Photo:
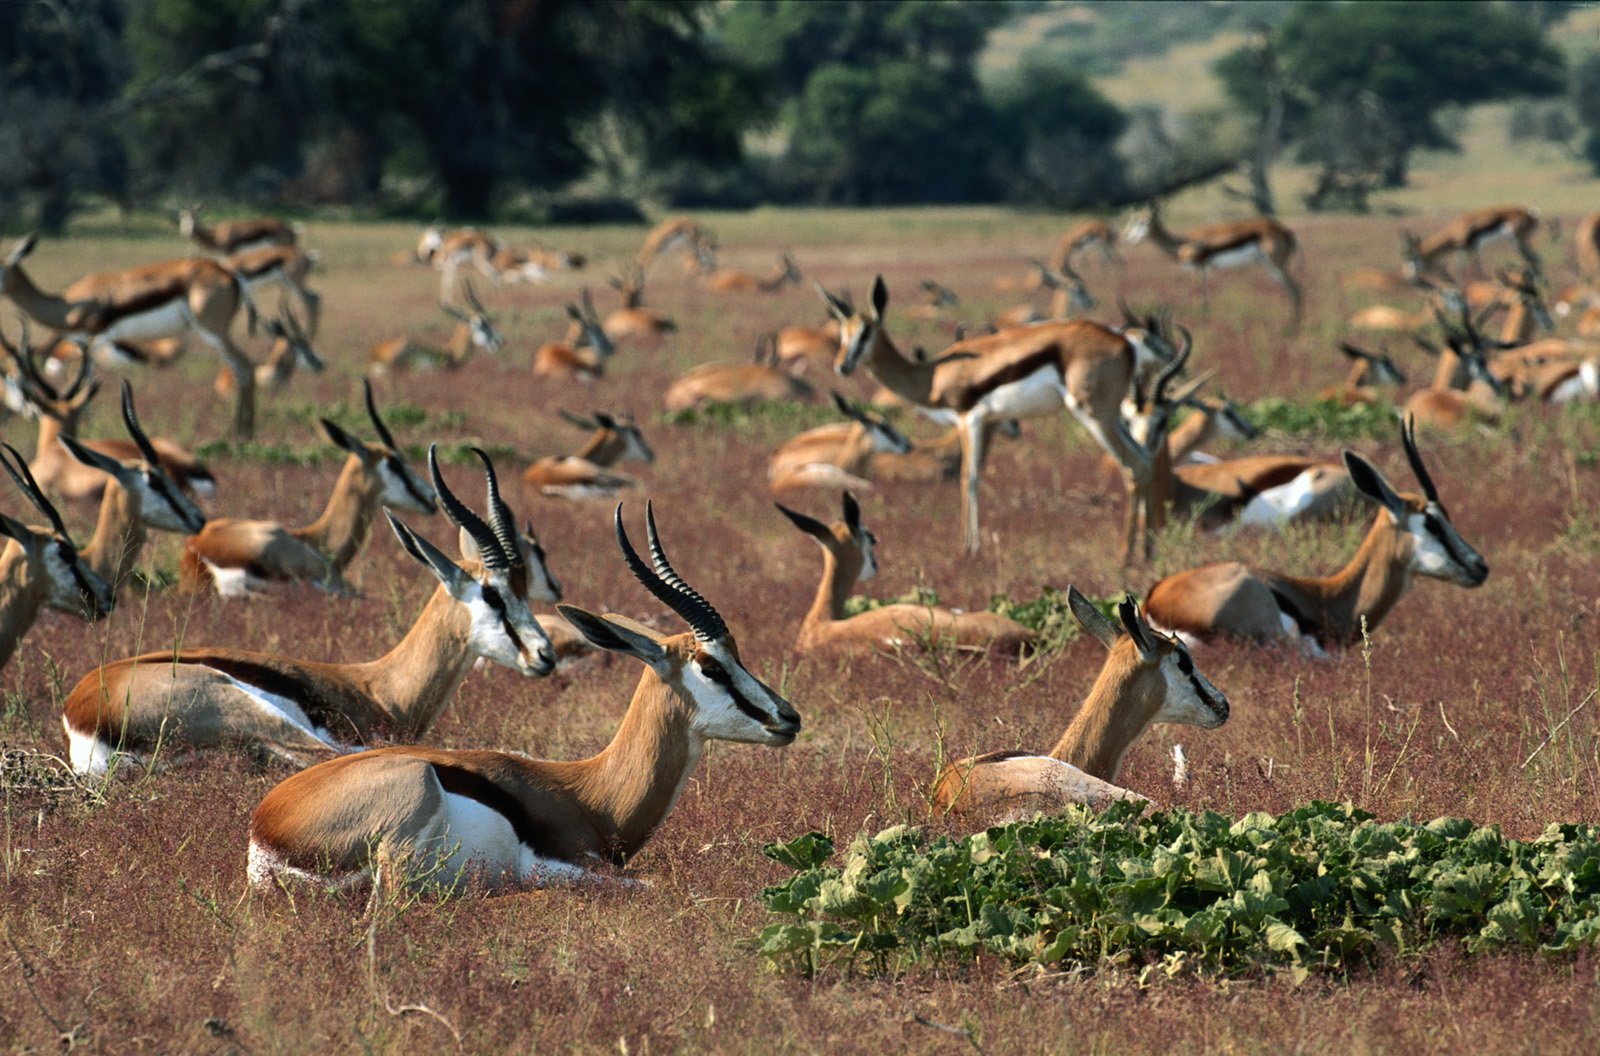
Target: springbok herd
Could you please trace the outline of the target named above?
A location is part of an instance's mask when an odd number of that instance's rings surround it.
[[[613,503],[614,542],[630,574],[689,628],[673,635],[633,618],[557,604],[564,595],[530,521],[520,523],[488,453],[451,485],[432,446],[423,474],[386,425],[374,381],[401,370],[455,369],[504,345],[479,291],[584,266],[582,257],[535,247],[515,251],[480,231],[429,229],[406,259],[438,269],[441,306],[455,328],[443,348],[400,335],[371,347],[364,391],[374,442],[322,418],[324,436],[347,454],[322,516],[303,526],[207,515],[195,499],[225,502],[205,464],[171,440],[146,435],[129,381],[119,385],[126,440],[78,440],[78,425],[108,365],[165,365],[194,337],[223,357],[216,391],[232,401],[235,437],[253,434],[256,398],[324,365],[313,348],[324,304],[307,285],[316,263],[296,227],[268,219],[211,225],[185,210],[179,228],[204,254],[80,279],[56,294],[40,290],[24,268],[36,239],[24,237],[4,259],[0,288],[18,316],[4,327],[6,405],[38,423],[38,447],[31,461],[7,444],[0,463],[47,525],[0,516],[0,663],[8,660],[45,606],[96,621],[111,615],[151,529],[184,535],[177,590],[249,599],[270,591],[351,592],[345,576],[379,516],[439,586],[398,644],[370,663],[329,663],[282,654],[181,644],[100,664],[69,690],[61,719],[72,768],[93,775],[215,749],[269,756],[298,769],[261,800],[248,831],[248,879],[260,884],[298,875],[342,883],[403,862],[399,875],[498,886],[603,881],[638,851],[666,817],[711,739],[788,746],[801,731],[801,714],[753,672],[716,607],[673,568],[663,537],[682,548],[695,529],[619,499],[640,485],[619,463],[655,460],[638,420],[623,413],[562,414],[587,440],[574,452],[527,465],[519,489],[526,499]],[[802,432],[772,453],[768,483],[780,515],[821,547],[820,584],[798,631],[797,652],[939,650],[1025,655],[1041,647],[1036,632],[998,614],[898,603],[848,615],[847,598],[877,571],[876,541],[855,495],[883,480],[956,481],[964,550],[980,551],[982,472],[993,442],[1020,436],[1020,420],[1066,411],[1101,449],[1124,485],[1123,562],[1145,560],[1170,519],[1204,530],[1376,513],[1347,566],[1320,578],[1225,562],[1177,572],[1106,609],[1069,587],[1071,615],[1107,651],[1103,669],[1073,720],[1049,753],[997,752],[954,761],[934,781],[929,802],[974,824],[1140,795],[1116,784],[1127,751],[1154,722],[1219,728],[1230,703],[1196,663],[1205,640],[1226,635],[1317,658],[1374,632],[1418,574],[1473,588],[1485,582],[1489,566],[1452,522],[1418,436],[1493,420],[1510,399],[1565,403],[1600,397],[1600,215],[1578,228],[1578,283],[1552,298],[1534,210],[1509,206],[1467,213],[1425,239],[1403,234],[1399,266],[1347,277],[1362,292],[1413,293],[1412,308],[1366,308],[1348,329],[1408,331],[1438,359],[1432,384],[1411,393],[1394,428],[1418,490],[1401,490],[1360,455],[1211,457],[1200,449],[1215,437],[1249,440],[1258,431],[1230,402],[1201,392],[1214,372],[1184,376],[1199,354],[1189,330],[1165,310],[1139,314],[1124,304],[1116,326],[1083,317],[1096,306],[1080,270],[1120,267],[1117,245],[1149,241],[1205,283],[1210,270],[1259,265],[1286,295],[1290,328],[1302,318],[1297,236],[1271,218],[1171,231],[1153,202],[1118,231],[1102,220],[1080,222],[1008,286],[1032,299],[968,333],[953,290],[929,278],[902,315],[950,323],[957,340],[937,354],[898,346],[882,276],[861,304],[813,282],[828,313],[824,327],[792,325],[764,338],[753,362],[700,365],[662,393],[666,411],[815,398],[818,377],[866,372],[880,387],[870,404],[832,395],[843,421]],[[634,657],[644,669],[613,741],[589,760],[548,762],[505,751],[431,749],[427,735],[479,660],[540,678],[594,650]],[[805,281],[787,254],[765,275],[718,267],[716,239],[692,219],[661,223],[612,279],[622,305],[603,317],[588,292],[566,307],[572,329],[533,352],[533,374],[559,384],[598,379],[623,348],[647,355],[678,325],[645,305],[645,276],[681,254],[681,276],[716,295],[756,297]],[[1318,397],[1352,406],[1406,380],[1388,356],[1345,342],[1350,374]],[[100,504],[92,539],[76,546],[51,498]],[[406,523],[440,509],[459,532],[459,552],[446,554]],[[905,407],[942,423],[944,436],[914,443],[895,424]],[[1485,279],[1479,251],[1501,238],[1517,250],[1516,263]],[[233,333],[239,315],[273,342],[263,357],[247,356]],[[454,490],[481,473],[485,498],[476,508]],[[796,508],[820,490],[833,521]],[[281,296],[270,319],[260,309],[270,286]],[[1554,336],[1557,317],[1576,321],[1575,335]]]

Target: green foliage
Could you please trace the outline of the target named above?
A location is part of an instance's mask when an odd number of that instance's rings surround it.
[[[1082,629],[1071,612],[1066,591],[1046,586],[1039,597],[1027,602],[1014,602],[1007,595],[999,594],[992,596],[988,607],[989,611],[1005,616],[1037,632],[1040,636],[1039,648],[1042,652],[1057,649],[1082,635]],[[1121,597],[1091,598],[1091,602],[1115,623],[1119,620],[1116,610]]]
[[[1413,953],[1443,939],[1458,938],[1471,952],[1523,947],[1561,954],[1592,946],[1600,935],[1600,827],[1551,824],[1537,841],[1519,842],[1460,818],[1384,823],[1351,806],[1317,802],[1278,816],[1255,812],[1242,818],[1179,809],[1142,816],[1143,804],[1117,803],[1098,816],[1085,807],[956,839],[901,826],[854,840],[839,866],[828,866],[833,843],[815,832],[764,851],[795,874],[762,894],[769,912],[783,919],[762,929],[756,947],[777,968],[811,974],[834,966],[888,972],[985,954],[1036,965],[1143,967],[1146,972],[1225,974],[1286,970],[1298,981],[1314,970],[1347,971],[1396,953]]]
[[[1374,403],[1345,406],[1334,400],[1321,400],[1308,403],[1300,403],[1276,397],[1266,397],[1249,405],[1244,412],[1246,417],[1260,428],[1296,436],[1314,436],[1331,440],[1378,439],[1392,437],[1398,415],[1394,406],[1383,400]]]
[[[1059,207],[1070,207],[1094,201],[1108,189],[1120,185],[1124,174],[1113,145],[1129,124],[1125,115],[1073,67],[1030,59],[990,93],[1003,133],[1000,138],[1010,159],[1003,168],[1011,199],[1035,201]]]
[[[839,414],[830,406],[783,401],[759,401],[752,403],[711,403],[698,407],[663,413],[662,420],[664,424],[679,426],[704,426],[739,429],[772,424],[790,425],[803,429],[839,421]]]
[[[862,595],[854,595],[846,599],[844,607],[847,618],[890,605],[906,604],[927,607],[936,607],[941,604],[937,590],[919,585],[895,598],[877,599]]]

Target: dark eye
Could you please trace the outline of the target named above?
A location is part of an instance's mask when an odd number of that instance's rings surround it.
[[[1194,667],[1191,656],[1185,651],[1180,650],[1177,654],[1177,663],[1181,672],[1186,675],[1192,675],[1194,671]]]
[[[707,677],[716,678],[724,677],[726,673],[722,665],[716,660],[712,658],[702,656],[699,661],[700,667]]]
[[[867,541],[871,544],[875,546],[878,540],[874,533],[869,530],[866,534]]]

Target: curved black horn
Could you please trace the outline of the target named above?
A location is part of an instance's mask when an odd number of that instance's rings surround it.
[[[646,513],[647,541],[655,571],[662,581],[683,595],[699,613],[698,618],[689,620],[697,636],[709,641],[722,637],[727,634],[727,628],[721,617],[705,598],[686,583],[671,565],[661,544],[653,514],[653,503],[647,499]]]
[[[126,427],[145,461],[152,467],[159,465],[159,459],[151,442],[139,423],[134,405],[131,384],[127,379],[123,379],[121,385],[121,404],[122,416]]]
[[[727,632],[720,618],[704,599],[686,594],[667,582],[647,565],[632,546],[626,534],[622,516],[623,503],[618,503],[614,513],[614,528],[619,547],[632,574],[653,595],[687,622],[698,639],[710,641]],[[652,524],[650,535],[654,543],[655,537]],[[647,502],[647,519],[649,514]]]
[[[501,496],[496,473],[489,455],[481,448],[474,447],[470,448],[484,465],[487,497],[486,502],[490,527],[513,568],[525,565],[515,530],[514,515]]]
[[[1186,347],[1158,374],[1153,387],[1153,402],[1160,404],[1165,398],[1167,387],[1181,372],[1185,366],[1191,351]]]
[[[437,444],[430,444],[428,460],[431,480],[439,497],[441,505],[452,523],[469,534],[477,547],[481,561],[486,568],[505,570],[509,565],[496,536],[487,524],[457,498],[445,483],[439,470],[437,458]]]
[[[9,476],[34,506],[47,517],[57,535],[70,541],[66,528],[58,512],[39,487],[24,457],[8,443],[0,443],[0,447],[11,457],[0,457],[0,462]],[[13,467],[12,458],[17,463]]]
[[[375,397],[370,379],[363,378],[364,396],[367,411],[381,442],[392,452],[398,452],[399,449],[392,435],[381,418],[375,403]]]
[[[1402,440],[1411,468],[1429,502],[1439,503],[1436,487],[1423,462],[1415,440],[1415,425],[1414,416],[1408,415],[1402,422]]]

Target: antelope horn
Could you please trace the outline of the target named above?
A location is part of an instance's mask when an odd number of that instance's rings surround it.
[[[381,441],[390,451],[398,453],[399,449],[392,435],[381,418],[377,409],[372,385],[369,379],[363,377],[363,383],[365,402],[369,417]]]
[[[592,420],[583,418],[562,409],[557,409],[558,416],[564,421],[582,430],[593,430],[599,428],[598,423]]]
[[[490,527],[513,568],[525,565],[517,539],[513,513],[501,497],[496,472],[489,456],[481,447],[470,448],[484,465],[486,478],[487,506]]]
[[[139,423],[134,405],[131,383],[125,377],[121,384],[121,408],[123,420],[128,431],[146,462],[152,467],[159,466],[159,459],[151,442]]]
[[[710,642],[726,635],[727,629],[720,616],[703,598],[687,587],[672,569],[661,550],[650,505],[647,500],[647,529],[650,546],[657,570],[651,571],[628,540],[622,517],[622,502],[617,505],[614,515],[614,525],[617,541],[631,572],[646,589],[688,623],[698,640]]]
[[[0,443],[0,447],[11,457],[0,456],[0,462],[9,476],[34,506],[47,517],[57,535],[70,541],[66,528],[56,508],[46,497],[33,476],[27,462],[19,452],[8,443]],[[12,458],[17,465],[12,465]]]
[[[454,495],[445,483],[439,470],[437,458],[437,444],[431,444],[429,450],[429,468],[431,479],[446,515],[458,528],[467,532],[477,546],[484,567],[503,571],[509,568],[508,559],[502,550],[497,537],[489,527]]]
[[[1408,414],[1402,423],[1402,440],[1411,467],[1428,500],[1435,503],[1439,502],[1436,487],[1423,462],[1415,441],[1415,425],[1414,416]]]

